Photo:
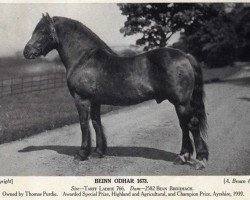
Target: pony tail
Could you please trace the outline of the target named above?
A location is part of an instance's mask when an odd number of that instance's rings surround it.
[[[188,54],[186,54],[194,70],[195,77],[194,88],[191,100],[191,106],[193,109],[193,116],[190,120],[191,124],[195,124],[203,137],[207,137],[207,119],[205,110],[204,99],[205,95],[204,88],[202,71],[200,66],[196,60],[192,55]]]

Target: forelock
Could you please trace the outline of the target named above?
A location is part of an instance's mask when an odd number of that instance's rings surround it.
[[[39,22],[36,27],[34,31],[35,32],[39,30],[40,30],[44,29],[49,31],[49,22],[43,17]]]

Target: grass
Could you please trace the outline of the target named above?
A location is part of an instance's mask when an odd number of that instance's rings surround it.
[[[49,130],[67,125],[78,122],[78,115],[74,103],[73,99],[70,95],[67,88],[61,88],[54,90],[43,91],[37,92],[33,92],[29,94],[25,94],[5,97],[0,99],[0,106],[1,110],[0,115],[1,122],[0,123],[0,144],[30,136],[44,131]],[[119,108],[112,106],[102,106],[102,113],[106,113],[110,111]]]

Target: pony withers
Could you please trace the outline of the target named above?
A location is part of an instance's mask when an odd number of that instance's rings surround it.
[[[24,50],[24,56],[28,59],[34,59],[42,55],[46,56],[47,53],[54,49],[57,50],[66,69],[67,81],[68,88],[75,102],[76,107],[78,111],[82,135],[82,142],[80,150],[75,159],[86,160],[91,152],[91,144],[89,122],[90,117],[96,133],[96,145],[95,152],[101,157],[105,154],[107,147],[106,140],[101,122],[100,111],[101,104],[114,105],[131,105],[140,103],[148,100],[155,99],[159,104],[166,99],[175,106],[176,111],[182,131],[182,145],[180,153],[174,162],[176,164],[180,164],[191,163],[197,169],[204,168],[209,155],[207,145],[204,139],[206,132],[206,116],[204,103],[203,101],[204,93],[201,68],[193,57],[178,50],[170,48],[163,48],[150,51],[131,57],[120,57],[109,48],[100,38],[84,25],[77,21],[62,17],[50,17],[47,13],[38,23],[31,37]],[[191,158],[195,148],[196,152],[196,159]],[[193,135],[194,148],[189,133],[189,132]]]

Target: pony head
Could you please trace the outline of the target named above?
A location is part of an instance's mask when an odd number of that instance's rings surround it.
[[[46,15],[43,14],[41,19],[34,30],[31,38],[26,45],[24,49],[23,54],[26,59],[34,59],[41,55],[46,56],[49,52],[57,47],[58,43],[58,39],[54,25],[53,19],[50,17],[48,13],[46,13]]]

